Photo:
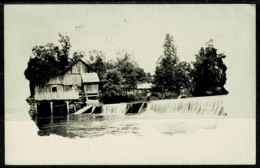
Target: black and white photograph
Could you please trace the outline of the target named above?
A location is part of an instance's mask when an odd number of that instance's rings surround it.
[[[4,120],[5,132],[5,165],[11,165],[252,165],[256,164],[256,6],[252,4],[29,4],[9,4],[4,6],[4,88],[5,116]]]

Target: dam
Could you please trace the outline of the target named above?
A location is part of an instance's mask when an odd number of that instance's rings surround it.
[[[225,96],[210,96],[206,97],[198,97],[179,99],[173,99],[157,100],[138,102],[121,103],[113,104],[105,104],[100,107],[90,106],[84,108],[87,110],[81,109],[74,114],[92,113],[91,114],[114,115],[135,115],[139,114],[148,115],[150,114],[180,116],[195,116],[199,115],[208,116],[221,116],[226,115],[224,107],[224,100]]]

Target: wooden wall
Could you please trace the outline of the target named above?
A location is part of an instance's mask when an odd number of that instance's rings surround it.
[[[71,86],[71,87],[66,86],[65,88],[63,85],[46,85],[41,87],[37,86],[36,85],[35,92],[35,100],[66,100],[75,99],[79,99],[79,94],[77,89]],[[53,87],[57,87],[57,91],[55,92],[54,93],[52,89]]]
[[[79,99],[79,96],[77,88],[76,89],[72,87],[73,85],[77,87],[82,87],[82,79],[81,74],[84,73],[88,73],[93,72],[86,64],[81,61],[78,61],[77,63],[70,67],[70,69],[65,72],[60,74],[56,76],[51,77],[50,79],[46,80],[44,84],[35,87],[35,100],[62,100],[75,99]],[[98,93],[98,84],[92,84],[84,86],[84,91],[87,93]],[[57,91],[53,93],[52,87],[57,87]]]
[[[47,83],[44,84],[47,85],[52,85],[56,84],[69,85],[75,85],[82,86],[82,79],[80,74],[74,74],[66,73],[64,74],[63,74],[56,76],[50,78]]]
[[[92,93],[99,93],[98,84],[84,84],[84,89],[85,93],[89,94],[88,93],[94,94]]]

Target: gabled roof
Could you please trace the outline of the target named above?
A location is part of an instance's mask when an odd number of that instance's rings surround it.
[[[74,65],[80,61],[83,63],[89,68],[93,71],[95,72],[96,71],[83,60],[81,58],[71,64],[70,66],[63,71],[61,72],[66,72],[68,70]]]
[[[80,61],[84,64],[90,69],[95,72],[95,70],[84,61],[82,59],[78,59],[78,60],[74,62],[62,71],[53,75],[49,76],[42,80],[37,83],[40,84],[40,83],[49,79],[58,75],[60,75],[66,72],[73,66]]]
[[[82,75],[82,79],[83,83],[95,83],[100,82],[99,78],[97,74],[98,73],[82,73],[84,74],[80,74]]]

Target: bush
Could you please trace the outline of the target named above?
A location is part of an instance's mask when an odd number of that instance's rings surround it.
[[[153,94],[152,92],[151,100],[166,99],[171,99],[178,98],[178,94],[177,94],[174,92],[164,92],[166,93],[158,92],[154,92]]]

